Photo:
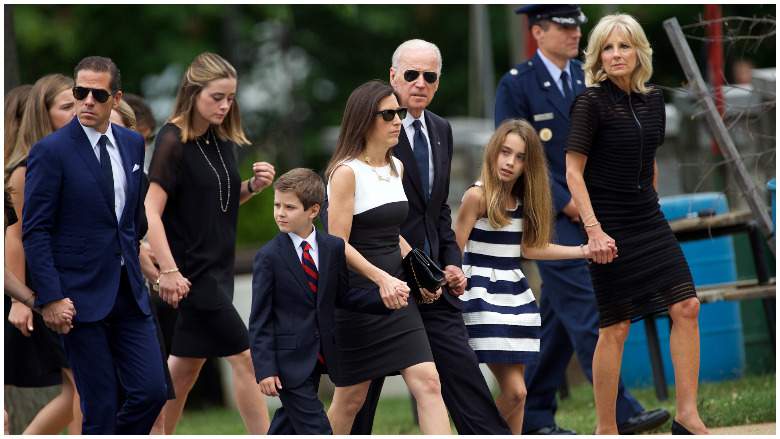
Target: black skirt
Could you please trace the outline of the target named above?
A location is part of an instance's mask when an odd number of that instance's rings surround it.
[[[400,371],[416,364],[433,361],[433,357],[419,310],[410,297],[409,306],[386,315],[372,315],[340,309],[336,309],[336,341],[339,359],[338,375],[330,377],[336,386],[340,387],[353,385],[385,376],[398,374]]]
[[[26,337],[15,327],[8,322],[8,315],[10,311],[11,299],[5,296],[4,303],[5,328],[4,341],[4,384],[20,387],[41,387],[57,385],[62,383],[62,369],[69,368],[60,336],[46,327],[41,316],[33,312],[33,330],[30,337]]]
[[[617,192],[599,188],[589,188],[591,203],[603,230],[616,241],[619,256],[610,264],[590,264],[590,270],[600,314],[599,327],[607,327],[622,321],[638,321],[645,317],[668,311],[669,305],[697,296],[690,271],[679,244],[660,209],[657,194],[651,187],[636,193]]]

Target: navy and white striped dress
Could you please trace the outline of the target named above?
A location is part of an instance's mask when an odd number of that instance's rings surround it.
[[[521,268],[522,209],[519,200],[516,209],[507,211],[511,214],[511,223],[499,229],[493,228],[487,218],[479,218],[469,236],[464,255],[463,271],[468,280],[466,292],[459,298],[464,301],[463,314],[469,337],[469,343],[481,363],[499,364],[510,363],[526,364],[535,361],[540,349],[540,337],[541,319],[535,299]]]

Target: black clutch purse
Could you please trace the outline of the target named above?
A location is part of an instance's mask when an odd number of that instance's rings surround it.
[[[433,292],[446,284],[444,273],[440,267],[427,255],[422,251],[414,247],[403,259],[402,263],[412,295],[417,302],[427,304],[432,303],[439,298],[424,297],[420,289],[424,289]]]

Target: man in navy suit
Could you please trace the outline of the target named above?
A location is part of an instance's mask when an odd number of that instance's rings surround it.
[[[564,245],[579,245],[587,242],[580,225],[579,214],[567,187],[564,149],[570,126],[570,109],[576,96],[585,90],[585,81],[581,62],[577,61],[581,32],[579,26],[588,20],[577,5],[527,5],[515,11],[528,15],[530,30],[539,47],[533,58],[517,65],[504,75],[497,88],[495,104],[495,125],[499,126],[506,119],[525,119],[533,125],[543,143],[548,161],[554,208],[557,214],[555,221],[555,242]],[[539,361],[527,367],[525,373],[527,392],[523,430],[523,434],[574,434],[557,426],[554,419],[556,408],[555,393],[564,380],[566,368],[574,351],[587,378],[592,381],[592,360],[598,336],[598,310],[587,265],[584,260],[537,261],[542,281],[540,308],[542,318],[541,349]],[[664,423],[670,414],[662,409],[646,411],[620,382],[617,403],[617,415],[620,434],[628,434],[648,430]]]
[[[279,397],[284,405],[275,412],[268,434],[332,434],[331,426],[317,394],[321,373],[328,373],[334,378],[338,373],[338,361],[335,343],[335,306],[373,314],[390,313],[374,290],[349,290],[344,240],[316,230],[312,222],[318,215],[325,196],[325,188],[321,178],[313,170],[298,168],[287,172],[274,183],[274,218],[281,232],[259,250],[255,258],[253,277],[253,296],[249,327],[251,352],[257,380],[264,394]]]
[[[393,54],[389,80],[398,95],[400,104],[409,109],[397,144],[392,151],[404,164],[403,184],[409,205],[409,215],[401,227],[401,234],[411,246],[423,250],[444,269],[448,284],[440,299],[431,304],[418,304],[425,327],[442,387],[442,397],[458,432],[462,434],[512,434],[498,411],[480,369],[476,355],[468,344],[468,336],[462,314],[462,305],[458,296],[464,293],[467,279],[461,270],[461,253],[451,226],[451,213],[448,200],[451,164],[453,149],[452,128],[447,120],[426,109],[431,102],[438,87],[442,64],[441,52],[434,44],[421,40],[410,40],[401,44]],[[363,409],[358,414],[353,425],[352,434],[370,434],[383,380],[372,381]]]
[[[163,362],[149,301],[140,270],[136,213],[142,206],[139,188],[143,172],[144,144],[140,134],[109,123],[110,110],[117,107],[122,97],[120,72],[109,58],[91,56],[83,59],[74,69],[77,116],[67,125],[36,143],[30,151],[25,184],[25,208],[23,214],[23,241],[33,288],[37,293],[36,305],[41,306],[44,315],[55,316],[66,311],[70,300],[75,307],[74,327],[64,338],[65,349],[81,399],[84,434],[148,434],[166,399]]]

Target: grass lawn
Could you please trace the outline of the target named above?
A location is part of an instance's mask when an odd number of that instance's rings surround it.
[[[776,379],[773,375],[750,376],[738,380],[715,383],[704,383],[700,385],[699,406],[704,422],[710,427],[731,426],[767,422],[775,422],[776,398],[775,385]],[[220,408],[213,409],[185,412],[177,430],[177,434],[242,434],[246,432],[237,411]],[[595,427],[595,415],[591,386],[581,385],[571,389],[570,397],[560,402],[557,419],[558,425],[575,430],[582,434],[591,434]],[[402,398],[386,398],[381,400],[377,411],[374,430],[374,434],[419,434],[419,429],[414,425],[409,400]],[[660,403],[656,401],[653,388],[633,389],[632,394],[648,409],[662,407],[674,413],[674,390],[670,387],[670,400]],[[655,432],[669,432],[671,422],[668,422]]]

